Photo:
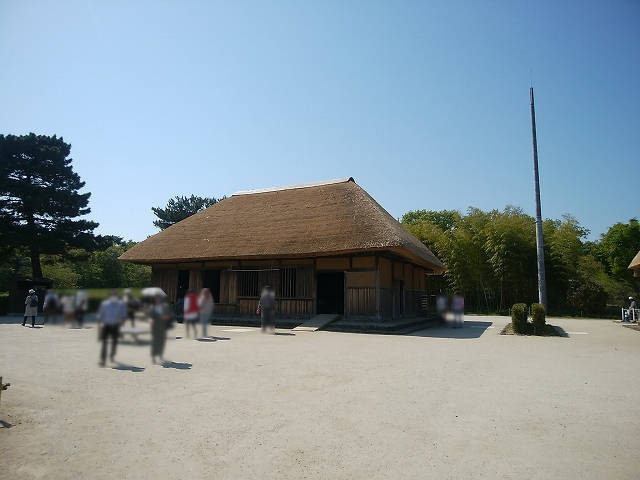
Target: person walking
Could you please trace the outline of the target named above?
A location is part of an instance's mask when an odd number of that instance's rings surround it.
[[[102,301],[99,309],[97,318],[100,335],[99,337],[102,342],[100,361],[100,366],[104,368],[106,360],[107,346],[108,338],[111,337],[111,345],[110,358],[111,362],[115,362],[115,354],[116,352],[120,326],[126,318],[126,305],[118,298],[116,290],[111,290],[108,298]]]
[[[44,324],[49,323],[51,318],[51,323],[57,323],[57,317],[60,304],[60,300],[58,295],[53,289],[49,289],[46,294],[44,300],[43,306],[44,320]]]
[[[26,320],[27,322],[27,317],[31,317],[31,327],[34,328],[35,324],[35,319],[37,315],[38,303],[38,297],[34,289],[30,289],[28,292],[28,295],[25,300],[25,311],[22,326],[25,326]]]
[[[131,326],[135,329],[135,315],[138,310],[140,306],[139,301],[132,295],[130,287],[124,290],[124,295],[123,299],[126,305],[127,311],[127,317],[131,322]]]
[[[75,312],[75,301],[72,295],[67,293],[63,295],[60,301],[61,305],[62,313],[63,324],[66,326],[72,324],[74,318]]]
[[[212,296],[211,292],[209,288],[203,288],[200,293],[198,300],[198,304],[199,310],[200,320],[202,327],[202,337],[207,339],[207,328],[212,314],[214,309],[214,300]]]
[[[454,321],[453,328],[462,328],[464,325],[464,297],[459,294],[454,294],[452,301],[452,309],[454,316]]]
[[[275,329],[274,313],[275,307],[275,290],[269,285],[265,285],[262,290],[256,314],[261,315],[261,329],[264,334],[269,330],[274,331]]]
[[[154,305],[152,306],[150,311],[152,340],[151,345],[151,349],[152,363],[157,364],[156,357],[159,357],[160,362],[164,361],[163,355],[166,342],[166,331],[171,320],[171,309],[167,303],[164,295],[158,293],[155,297]]]
[[[443,325],[446,323],[447,303],[447,299],[445,295],[439,294],[436,299],[436,308],[437,316],[441,325]]]
[[[76,292],[74,299],[74,315],[76,324],[79,328],[83,328],[84,317],[88,310],[89,304],[89,300],[88,295],[86,291],[81,289]]]
[[[196,324],[199,317],[198,298],[195,292],[190,288],[184,298],[184,315],[183,315],[186,331],[186,336],[189,337],[189,333],[191,328],[193,328],[194,338],[197,336],[197,329]]]

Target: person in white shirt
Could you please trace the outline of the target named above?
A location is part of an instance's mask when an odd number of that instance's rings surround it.
[[[120,325],[126,320],[126,304],[118,298],[116,290],[111,290],[109,298],[102,301],[99,309],[97,318],[100,331],[100,338],[102,342],[100,361],[100,366],[105,366],[108,338],[111,337],[111,345],[110,358],[111,362],[115,362],[115,356],[119,334]]]
[[[89,302],[89,298],[87,292],[81,289],[76,292],[74,306],[75,312],[75,320],[78,326],[82,329],[85,314],[88,310]]]

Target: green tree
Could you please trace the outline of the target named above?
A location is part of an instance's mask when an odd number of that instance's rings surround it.
[[[32,275],[41,278],[43,274],[40,258],[41,254],[60,254],[71,246],[94,249],[101,240],[92,233],[99,223],[77,218],[89,214],[88,204],[90,193],[79,193],[85,184],[73,170],[70,155],[71,145],[65,143],[61,137],[30,134],[21,136],[0,135],[0,246],[5,254],[22,248],[30,258]]]
[[[424,210],[411,211],[404,214],[402,218],[402,223],[406,225],[417,225],[426,221],[439,227],[442,231],[451,230],[460,218],[460,213],[455,210],[447,210],[435,211],[422,209]]]
[[[560,220],[545,220],[543,225],[545,242],[545,260],[549,307],[562,310],[567,304],[567,294],[570,281],[580,278],[579,265],[585,254],[585,246],[582,240],[588,235],[589,231],[581,226],[577,219],[567,214]]]
[[[151,278],[151,270],[149,266],[120,262],[117,258],[136,243],[119,241],[113,243],[105,249],[92,252],[87,260],[79,263],[77,270],[80,276],[78,282],[80,287],[91,288],[143,287],[149,285]]]
[[[582,278],[571,280],[568,291],[567,296],[568,304],[573,307],[581,314],[596,314],[604,312],[606,306],[607,294],[603,287],[593,280]]]
[[[12,277],[17,276],[28,276],[31,271],[30,259],[18,250],[15,252],[5,257],[0,260],[0,292],[7,291],[11,288]]]
[[[636,218],[632,218],[628,223],[617,223],[611,227],[606,233],[602,235],[599,243],[595,246],[594,253],[605,266],[606,271],[619,279],[632,282],[632,272],[628,270],[628,266],[633,258],[640,249],[640,224]]]
[[[491,220],[485,228],[486,238],[484,249],[488,257],[488,261],[499,284],[499,295],[498,308],[500,309],[517,302],[529,302],[537,296],[537,273],[535,234],[535,221],[531,216],[524,214],[521,209],[509,206],[502,212],[494,211],[491,216]]]
[[[62,256],[56,255],[42,255],[42,266],[44,275],[53,281],[54,288],[77,288],[80,276],[77,272],[74,264],[66,260]]]
[[[446,270],[442,278],[428,280],[428,288],[437,287],[429,293],[440,293],[442,285],[448,294],[459,292],[465,296],[465,305],[472,311],[500,311],[517,302],[533,303],[537,301],[537,270],[534,219],[518,208],[509,206],[502,210],[484,211],[471,206],[465,214],[449,210],[438,211],[422,210],[408,212],[402,217],[405,226],[446,264]],[[640,296],[638,279],[633,278],[627,268],[631,259],[640,248],[637,221],[633,220],[626,224],[615,224],[597,243],[584,240],[589,233],[572,215],[565,215],[559,220],[544,220],[546,277],[549,294],[549,308],[557,312],[577,311],[587,313],[602,313],[607,298],[619,305],[626,303],[628,295]]]
[[[157,207],[152,207],[152,211],[159,218],[152,223],[160,229],[163,230],[180,221],[185,219],[194,214],[217,203],[225,198],[217,199],[214,197],[202,197],[191,195],[190,197],[182,196],[176,196],[168,201],[165,208]]]

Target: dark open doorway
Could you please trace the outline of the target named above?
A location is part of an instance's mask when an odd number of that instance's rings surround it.
[[[320,314],[324,313],[329,314],[344,314],[344,272],[319,272],[317,275],[317,313]]]
[[[205,270],[203,273],[203,288],[209,288],[212,294],[215,303],[219,303],[220,299],[220,270]]]
[[[179,270],[178,274],[177,299],[184,298],[186,292],[189,288],[189,270]]]

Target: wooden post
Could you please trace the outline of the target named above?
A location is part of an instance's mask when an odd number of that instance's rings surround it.
[[[347,282],[346,271],[344,271],[343,274],[343,317],[345,318],[347,317],[348,309],[348,301]]]
[[[376,287],[375,285],[376,291],[376,320],[381,322],[381,299],[380,276],[380,269],[379,256],[377,255],[375,256],[376,264]]]
[[[313,259],[312,274],[312,314],[315,315],[317,314],[317,273],[316,258]]]

